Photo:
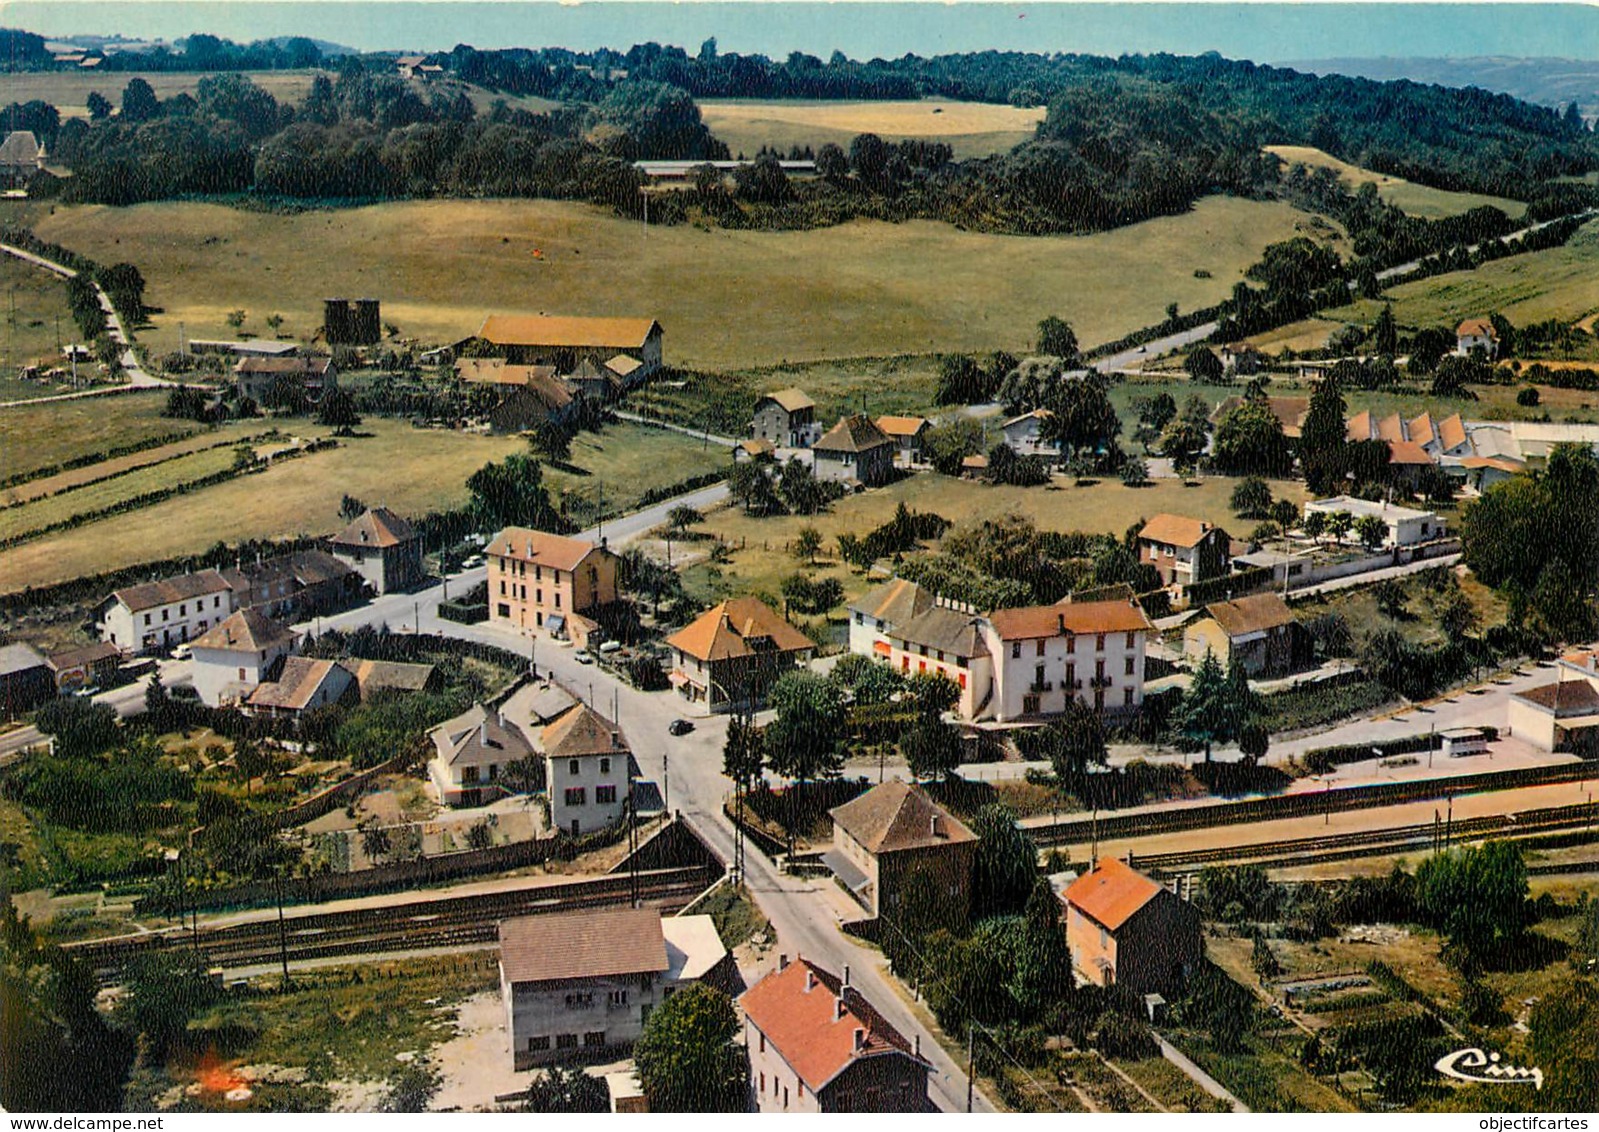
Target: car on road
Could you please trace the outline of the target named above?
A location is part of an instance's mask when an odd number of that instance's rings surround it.
[[[462,570],[468,570],[477,568],[484,564],[484,559],[482,555],[475,554],[464,559],[460,564]]]
[[[591,653],[586,649],[579,649],[574,654],[574,658],[578,663],[586,665],[594,663],[594,659]]]
[[[181,643],[172,649],[170,655],[173,660],[185,660],[190,659],[192,652],[191,646],[187,643]]]
[[[691,721],[681,718],[673,720],[669,725],[668,730],[670,735],[675,736],[682,736],[694,730],[694,725]]]

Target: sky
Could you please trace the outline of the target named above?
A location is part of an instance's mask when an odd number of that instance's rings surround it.
[[[713,35],[722,51],[783,56],[795,50],[825,57],[837,48],[853,58],[1000,50],[1105,54],[1209,51],[1265,63],[1317,58],[1521,56],[1599,59],[1599,6],[1575,4],[1113,3],[822,3],[698,0],[677,3],[600,0],[578,3],[351,0],[287,3],[264,0],[0,0],[0,24],[49,35],[106,34],[173,40],[199,30],[241,42],[283,35],[304,35],[365,50],[446,50],[461,42],[480,48],[559,46],[585,50],[653,41],[694,49]]]

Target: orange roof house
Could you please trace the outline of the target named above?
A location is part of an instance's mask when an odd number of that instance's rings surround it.
[[[818,646],[763,602],[753,597],[730,598],[704,613],[665,640],[676,657],[670,681],[688,701],[712,711],[729,710],[735,703],[762,702],[772,681],[811,657]]]
[[[1021,607],[995,611],[988,617],[1000,640],[1009,641],[1073,634],[1077,635],[1106,633],[1151,631],[1153,626],[1142,608],[1133,601],[1099,601],[1095,602],[1071,602],[1045,606]]]
[[[784,955],[778,969],[757,982],[739,999],[744,1015],[753,1093],[760,1112],[930,1112],[927,1092],[928,1062],[920,1055],[919,1043],[907,1039],[851,984],[847,966],[842,978],[801,957],[789,963]]]
[[[1121,860],[1106,857],[1073,882],[1059,895],[1066,909],[1066,931],[1073,964],[1088,980],[1104,987],[1120,985],[1138,994],[1156,993],[1170,996],[1178,991],[1204,955],[1199,914],[1193,906]]]
[[[378,594],[406,589],[419,583],[425,576],[422,539],[407,521],[386,508],[378,507],[369,509],[329,541],[333,556],[351,565]]]
[[[822,858],[842,884],[874,918],[897,905],[911,876],[930,878],[934,889],[941,894],[946,927],[964,925],[969,911],[970,881],[977,836],[918,787],[898,781],[880,784],[849,802],[830,811],[833,822],[833,844]]]
[[[476,337],[498,349],[510,364],[554,365],[561,373],[573,373],[584,360],[598,369],[607,367],[622,354],[638,364],[621,373],[614,366],[611,372],[631,383],[649,376],[661,367],[664,332],[659,322],[650,318],[604,317],[492,314],[485,319]]]

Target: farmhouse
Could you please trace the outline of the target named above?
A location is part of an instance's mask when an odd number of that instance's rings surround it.
[[[1105,858],[1067,887],[1060,897],[1065,906],[1067,939],[1074,967],[1090,982],[1103,987],[1122,986],[1136,994],[1176,995],[1204,956],[1200,917],[1194,906],[1120,860]]]
[[[499,389],[501,400],[489,412],[490,428],[499,433],[523,431],[547,420],[563,425],[569,422],[577,410],[577,391],[572,383],[560,377],[552,365],[512,365],[502,358],[467,358],[455,362],[456,378],[467,384]]]
[[[226,578],[214,568],[116,590],[97,607],[95,616],[100,637],[131,655],[165,650],[207,631],[235,611],[235,595]]]
[[[841,978],[803,958],[779,957],[779,965],[740,997],[753,1093],[758,1112],[924,1112],[932,1109],[926,1092],[930,1064],[920,1054],[919,1043],[906,1040],[851,984],[847,965]]]
[[[1492,360],[1497,356],[1498,342],[1497,333],[1491,320],[1483,317],[1463,320],[1456,329],[1457,342],[1456,353],[1463,356],[1469,356],[1475,351],[1480,351],[1487,359]]]
[[[1074,697],[1101,713],[1130,712],[1143,702],[1145,643],[1154,628],[1136,601],[1120,601],[1076,602],[994,611],[983,625],[996,673],[992,713],[999,722],[1064,712],[1067,697]]]
[[[257,685],[275,678],[282,660],[294,651],[299,638],[292,630],[271,620],[257,609],[238,611],[193,641],[193,684],[203,703],[215,707],[242,701]]]
[[[895,461],[907,466],[914,466],[923,462],[923,447],[926,435],[932,426],[931,421],[920,416],[884,416],[876,418],[875,425],[895,443]]]
[[[476,806],[513,791],[501,782],[508,764],[530,757],[531,747],[515,727],[508,725],[502,713],[492,712],[480,703],[476,703],[464,713],[432,729],[429,733],[436,751],[428,766],[429,778],[443,804],[453,806]]]
[[[1037,409],[1010,419],[1001,424],[1001,431],[1006,445],[1019,456],[1036,456],[1048,463],[1058,459],[1060,455],[1058,444],[1042,439],[1041,432],[1044,422],[1050,419],[1052,415],[1047,409]]]
[[[756,706],[764,702],[767,690],[777,678],[810,659],[818,646],[763,602],[753,596],[724,600],[666,639],[665,645],[674,653],[675,663],[668,680],[687,701],[713,712],[726,711],[743,704]]]
[[[617,824],[625,814],[630,784],[635,775],[632,756],[618,725],[581,703],[541,729],[537,745],[544,757],[551,824],[554,828],[575,837]]]
[[[1137,535],[1139,561],[1156,569],[1165,585],[1180,589],[1226,574],[1231,540],[1226,531],[1207,522],[1183,516],[1161,513],[1150,519]]]
[[[296,621],[346,608],[360,598],[364,582],[361,576],[347,563],[324,551],[308,550],[273,557],[219,571],[232,589],[235,609],[258,608],[271,618]]]
[[[502,921],[499,926],[500,982],[515,1071],[521,1071],[556,1060],[613,1058],[640,1038],[648,1014],[681,987],[700,979],[714,984],[729,981],[731,960],[708,915],[666,917],[655,908],[603,908],[574,912],[546,913]]]
[[[355,680],[350,671],[337,661],[290,655],[285,660],[276,680],[260,683],[242,702],[246,714],[268,718],[298,718],[305,712],[339,703],[355,688]]]
[[[750,427],[751,438],[769,442],[773,445],[794,448],[808,448],[821,437],[821,428],[815,417],[815,402],[800,389],[790,388],[763,395],[756,403]]]
[[[907,885],[913,875],[931,880],[948,927],[964,925],[970,909],[970,884],[977,836],[916,786],[895,782],[883,783],[829,813],[833,820],[833,846],[822,859],[872,919],[891,913],[902,904]]]
[[[552,365],[560,373],[572,373],[585,358],[599,367],[622,355],[640,363],[631,373],[632,384],[649,378],[662,366],[663,329],[654,319],[498,314],[487,317],[476,337],[501,350],[508,361],[517,364]]]
[[[421,582],[425,577],[422,540],[407,521],[386,508],[370,508],[329,541],[333,555],[352,566],[378,594],[407,589]]]
[[[46,659],[58,690],[68,692],[83,688],[103,685],[115,676],[122,657],[122,651],[107,641],[52,654]]]
[[[490,622],[529,632],[540,628],[559,640],[574,635],[586,635],[572,620],[573,616],[616,601],[617,557],[602,545],[514,526],[501,531],[487,549]]]
[[[235,381],[239,395],[259,405],[273,405],[275,397],[287,396],[292,400],[302,396],[313,404],[319,401],[325,392],[337,386],[337,370],[330,357],[242,357],[234,366]]]
[[[875,423],[863,415],[852,415],[843,418],[813,445],[814,471],[817,478],[858,484],[870,487],[885,483],[892,475],[896,449],[896,443],[880,430]]]
[[[1326,499],[1307,502],[1304,509],[1306,516],[1317,512],[1328,515],[1340,512],[1347,513],[1357,520],[1367,516],[1375,516],[1386,524],[1388,532],[1384,545],[1389,548],[1408,547],[1443,537],[1446,529],[1434,513],[1398,507],[1385,502],[1375,502],[1348,496],[1338,496]]]
[[[1307,642],[1303,630],[1282,598],[1275,593],[1269,592],[1208,604],[1203,618],[1189,625],[1184,632],[1184,654],[1193,663],[1200,662],[1208,651],[1225,667],[1236,656],[1248,676],[1278,675],[1292,671],[1308,658]]]
[[[33,131],[20,130],[9,132],[0,144],[0,182],[8,187],[25,186],[26,182],[43,167],[45,155]]]
[[[0,646],[0,711],[9,719],[34,708],[54,697],[56,693],[55,679],[43,655],[29,645],[18,643]]]

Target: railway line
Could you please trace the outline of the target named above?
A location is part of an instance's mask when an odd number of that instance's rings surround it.
[[[1135,864],[1143,869],[1169,874],[1193,872],[1212,864],[1252,864],[1282,867],[1388,854],[1432,847],[1447,838],[1449,845],[1496,835],[1510,839],[1593,826],[1595,809],[1586,803],[1525,811],[1511,815],[1492,815],[1455,820],[1446,826],[1431,822],[1380,829],[1161,853],[1133,853]]]
[[[274,916],[187,928],[180,927],[65,945],[66,949],[91,968],[102,983],[115,982],[128,962],[147,951],[192,946],[210,966],[227,970],[297,961],[347,955],[400,952],[490,943],[497,939],[498,923],[505,918],[629,903],[634,899],[634,877],[621,873],[555,885],[536,885],[519,889],[324,912],[303,910],[284,914],[281,922]],[[673,913],[688,904],[718,878],[719,870],[706,865],[640,871],[637,877],[637,899],[643,904]]]

